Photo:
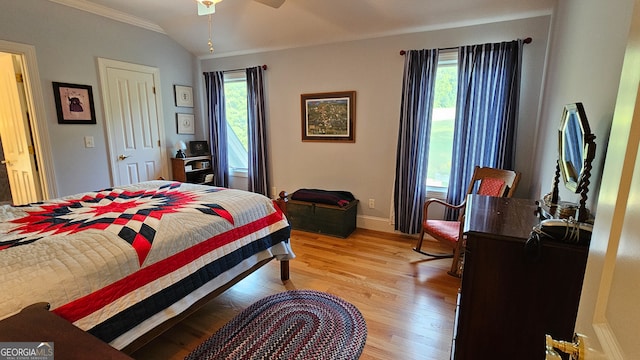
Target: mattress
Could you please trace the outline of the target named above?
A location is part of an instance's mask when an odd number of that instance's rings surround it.
[[[120,349],[165,320],[178,314],[203,297],[262,260],[273,257],[284,261],[294,257],[289,244],[290,228],[286,218],[270,198],[250,192],[209,186],[163,181],[151,181],[133,185],[84,193],[26,206],[0,206],[0,319],[7,317],[36,302],[49,302],[53,311],[82,329]]]

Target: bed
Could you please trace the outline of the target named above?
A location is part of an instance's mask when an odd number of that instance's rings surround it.
[[[280,260],[283,279],[288,277],[288,261],[294,257],[289,244],[290,227],[282,211],[270,198],[245,191],[168,181],[151,181],[138,184],[69,196],[45,202],[16,207],[4,205],[0,209],[0,319],[5,318],[36,302],[49,302],[53,312],[118,349],[134,350],[175,320],[184,317],[198,305],[221,292],[273,258]]]

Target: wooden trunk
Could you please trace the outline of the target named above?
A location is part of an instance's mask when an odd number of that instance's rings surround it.
[[[302,201],[294,200],[289,200],[287,207],[287,217],[293,229],[317,233],[344,238],[348,237],[356,228],[356,213],[358,200],[351,201],[348,205],[343,207]]]

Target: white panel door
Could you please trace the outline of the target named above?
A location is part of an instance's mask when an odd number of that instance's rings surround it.
[[[107,88],[104,95],[111,148],[110,153],[114,171],[113,177],[114,185],[126,185],[159,178],[165,176],[165,157],[161,148],[162,130],[159,112],[159,104],[155,93],[156,83],[155,71],[142,67],[136,70],[135,65],[127,65],[123,68],[109,63],[103,70],[106,77],[103,81]]]
[[[42,198],[34,159],[27,115],[22,104],[21,98],[23,95],[15,76],[19,73],[14,65],[13,55],[6,53],[0,53],[0,133],[4,154],[2,161],[7,168],[13,204],[19,205],[38,201]]]
[[[631,30],[624,61],[616,105],[599,194],[597,211],[588,259],[576,328],[577,333],[585,335],[586,359],[640,359],[640,342],[637,337],[640,332],[640,313],[637,306],[640,301],[640,285],[638,278],[640,269],[640,193],[640,0],[636,0],[632,18]]]

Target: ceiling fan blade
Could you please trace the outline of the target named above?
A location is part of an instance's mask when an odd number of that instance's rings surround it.
[[[286,1],[284,0],[253,0],[266,5],[274,8],[278,8]]]

